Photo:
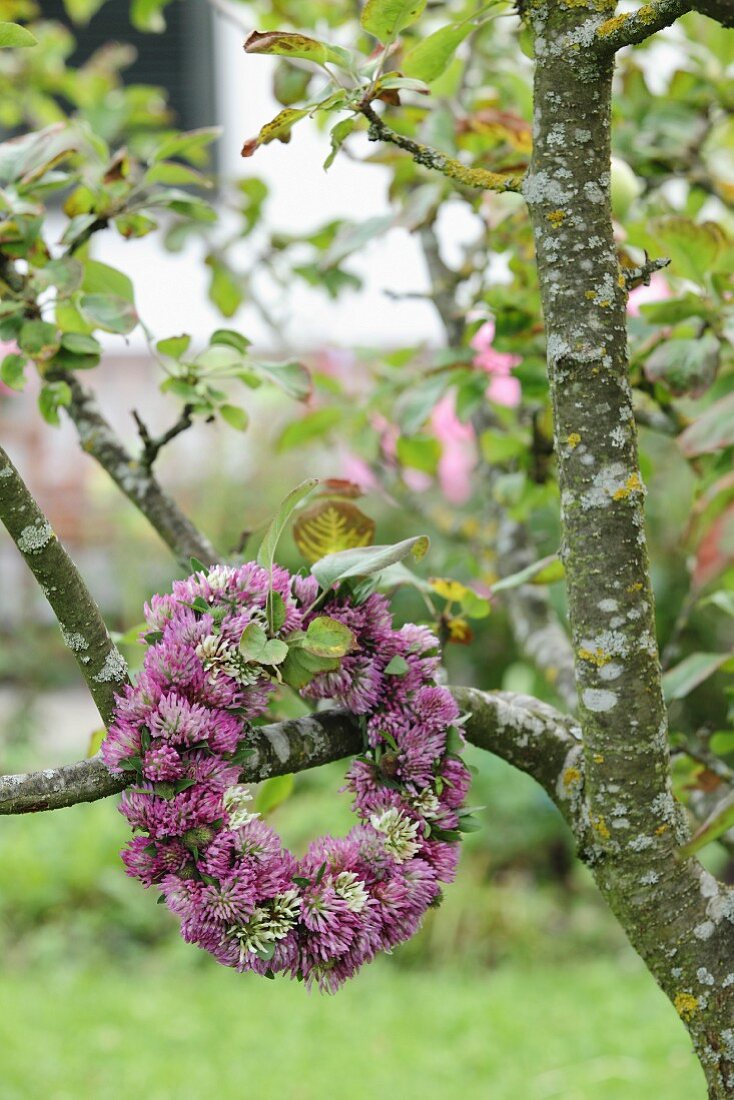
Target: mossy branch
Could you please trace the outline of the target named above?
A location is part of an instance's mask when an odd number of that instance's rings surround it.
[[[653,0],[633,12],[619,14],[604,21],[596,30],[595,43],[598,52],[612,53],[626,46],[639,44],[658,31],[672,24],[676,19],[694,9],[696,5],[690,0]]]
[[[369,104],[362,104],[358,109],[369,122],[368,137],[369,141],[383,141],[394,145],[409,153],[415,162],[423,166],[441,173],[455,182],[469,188],[498,192],[520,192],[523,176],[519,174],[507,174],[466,166],[456,159],[414,140],[391,129],[380,117]]]
[[[464,729],[471,743],[494,753],[538,780],[573,825],[577,802],[571,795],[577,793],[580,771],[573,770],[573,784],[563,784],[564,771],[579,753],[577,728],[573,720],[530,697],[508,693],[485,693],[471,688],[456,688],[452,691],[460,706],[472,714]],[[262,726],[253,730],[251,745],[256,751],[241,773],[242,781],[254,782],[276,775],[302,771],[360,752],[363,738],[357,719],[344,710],[329,710],[292,720]],[[112,775],[98,756],[63,767],[25,774],[0,777],[0,815],[29,813],[68,807],[114,795],[136,780],[133,774]]]
[[[128,682],[126,664],[111,640],[98,608],[73,561],[59,541],[50,524],[5,451],[0,446],[0,518],[37,581],[53,610],[59,624],[64,642],[73,654],[103,721],[107,725],[113,716],[115,694]]]

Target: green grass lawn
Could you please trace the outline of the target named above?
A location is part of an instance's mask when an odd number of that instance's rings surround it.
[[[372,966],[334,998],[306,994],[301,986],[284,981],[269,982],[193,961],[178,950],[156,955],[135,954],[125,965],[91,970],[45,968],[12,969],[0,981],[0,1098],[6,1100],[118,1100],[122,1097],[149,1100],[368,1100],[375,1098],[465,1100],[648,1100],[704,1100],[704,1082],[674,1011],[643,970],[630,961],[601,960],[566,968],[419,971],[400,969],[390,959]]]

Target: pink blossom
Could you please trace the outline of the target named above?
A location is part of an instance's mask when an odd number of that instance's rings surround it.
[[[511,370],[520,364],[522,358],[514,354],[499,352],[493,346],[495,331],[494,321],[490,319],[483,324],[474,335],[471,341],[471,346],[476,352],[473,362],[475,366],[492,376],[486,392],[488,399],[502,405],[513,407],[519,405],[521,398],[521,389],[519,381],[511,375]]]
[[[477,460],[475,434],[471,424],[462,422],[455,413],[455,395],[451,393],[444,396],[435,406],[431,419],[431,425],[434,433],[442,445],[442,452],[438,467],[438,481],[444,495],[449,502],[459,505],[466,503],[471,493],[471,475]]]

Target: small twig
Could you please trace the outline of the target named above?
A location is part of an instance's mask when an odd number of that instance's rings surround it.
[[[359,111],[370,123],[367,136],[370,141],[382,141],[390,143],[409,153],[415,162],[423,166],[440,172],[449,178],[467,187],[499,192],[519,192],[523,177],[518,175],[505,175],[479,168],[468,167],[457,160],[397,132],[391,129],[374,110],[367,101],[357,105]]]
[[[141,466],[149,473],[161,450],[172,440],[192,426],[193,405],[187,403],[183,408],[182,412],[177,421],[165,432],[158,437],[152,437],[144,421],[136,410],[132,410],[132,415],[136,423],[143,446],[143,450],[140,461]]]
[[[669,266],[671,262],[670,258],[662,257],[654,260],[650,260],[646,252],[645,259],[643,264],[633,268],[623,268],[622,272],[625,282],[625,289],[629,291],[641,285],[649,286],[653,274]]]
[[[64,641],[73,654],[103,721],[107,726],[114,712],[115,696],[128,681],[126,663],[110,638],[98,608],[82,577],[5,451],[0,446],[0,517],[50,604],[58,621]]]

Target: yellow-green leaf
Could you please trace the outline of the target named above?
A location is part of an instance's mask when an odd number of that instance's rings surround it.
[[[293,533],[297,547],[307,561],[314,563],[328,554],[347,549],[371,545],[374,541],[375,522],[351,502],[343,500],[322,500],[303,512],[294,524]]]
[[[389,42],[406,27],[418,19],[425,9],[427,0],[367,0],[362,10],[360,22],[364,30],[371,34],[382,42]]]

